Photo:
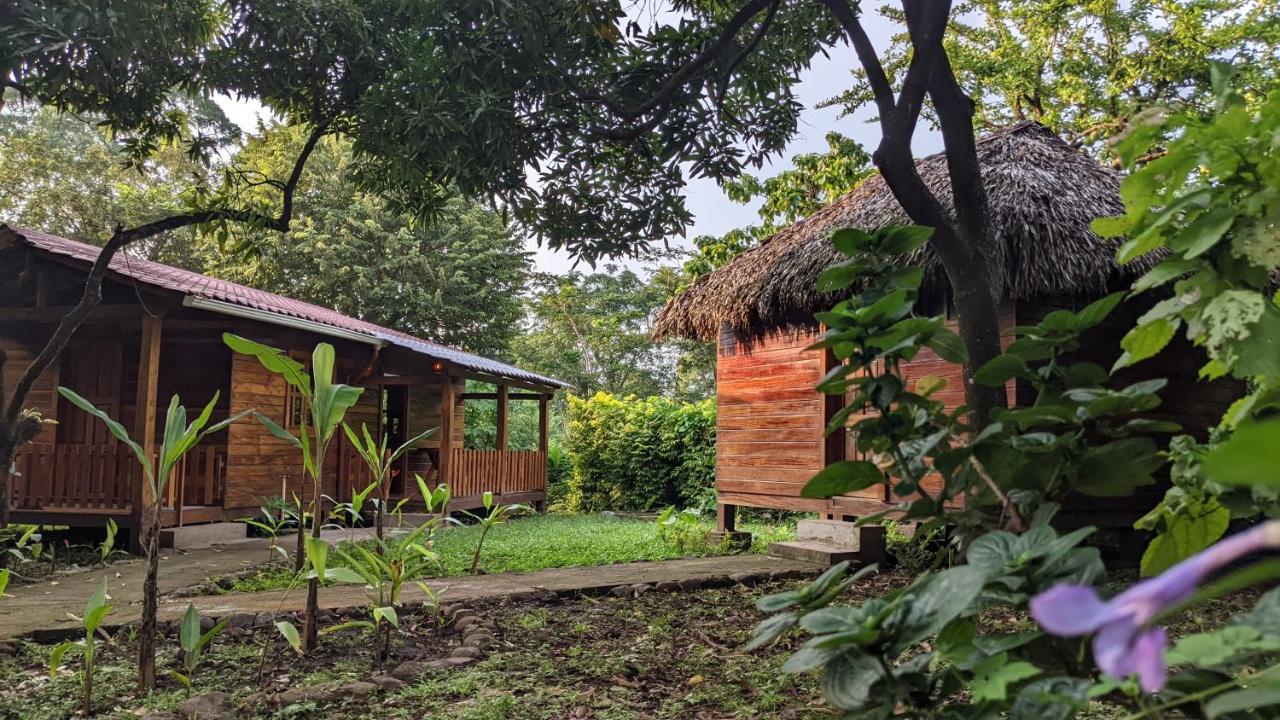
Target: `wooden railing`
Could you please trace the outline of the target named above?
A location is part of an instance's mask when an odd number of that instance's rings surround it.
[[[474,497],[491,490],[496,495],[536,492],[545,492],[547,484],[547,453],[535,451],[507,451],[454,448],[449,472],[452,494],[456,497]]]
[[[14,477],[12,507],[18,510],[100,510],[104,512],[126,512],[131,510],[134,484],[142,481],[141,469],[131,450],[123,444],[68,444],[34,443],[23,446],[15,455],[15,465],[18,475]],[[221,506],[225,487],[227,449],[225,445],[201,445],[191,451],[175,471],[173,479],[166,488],[165,507],[172,508],[183,505]]]
[[[140,475],[140,468],[131,451],[122,444],[73,444],[33,443],[19,449],[14,460],[18,475],[13,480],[13,508],[20,510],[98,509],[114,511],[126,511],[130,508],[133,483]]]

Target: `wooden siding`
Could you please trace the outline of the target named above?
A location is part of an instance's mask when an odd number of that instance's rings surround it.
[[[822,353],[804,349],[815,339],[812,333],[778,335],[746,345],[729,332],[721,339],[716,362],[717,412],[716,486],[719,493],[752,493],[780,498],[797,497],[805,482],[823,466],[822,398],[813,388],[821,377]]]

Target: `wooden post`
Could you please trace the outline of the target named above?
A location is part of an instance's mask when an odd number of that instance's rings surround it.
[[[145,314],[142,320],[137,382],[134,425],[132,436],[142,447],[146,456],[155,462],[157,449],[155,432],[158,397],[158,368],[160,357],[162,330],[162,319]],[[143,540],[144,528],[150,528],[150,508],[155,499],[140,466],[131,491],[131,513],[133,526],[130,541],[135,552],[141,552],[145,547]]]
[[[539,399],[539,443],[538,448],[539,452],[545,455],[549,452],[549,405],[550,395],[543,393]]]
[[[508,462],[509,436],[508,418],[509,414],[509,387],[505,385],[498,385],[497,389],[496,436],[495,446],[498,452],[496,487],[494,494],[499,497],[506,492],[509,484],[506,479]]]
[[[451,378],[446,370],[442,375],[441,400],[440,411],[441,415],[439,429],[439,463],[437,484],[449,485],[452,490],[451,476],[452,458],[451,459],[455,396]]]
[[[723,533],[731,533],[736,532],[736,514],[737,506],[735,505],[721,503],[717,505],[717,531]]]

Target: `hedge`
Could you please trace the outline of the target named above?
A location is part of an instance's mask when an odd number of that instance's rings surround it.
[[[714,398],[692,403],[681,403],[661,397],[637,398],[633,396],[622,398],[602,392],[589,398],[569,397],[569,422],[565,446],[572,465],[566,502],[570,511],[644,511],[675,505],[683,508],[705,505],[714,495],[715,430],[716,422]]]

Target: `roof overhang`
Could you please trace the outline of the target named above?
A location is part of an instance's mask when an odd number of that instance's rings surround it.
[[[385,340],[367,334],[330,326],[325,324],[272,312],[186,294],[181,302],[184,307],[270,324],[370,345],[382,348],[391,344]]]

